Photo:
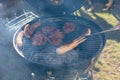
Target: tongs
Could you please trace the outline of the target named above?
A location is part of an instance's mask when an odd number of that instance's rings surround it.
[[[88,29],[86,33],[84,35],[80,36],[76,39],[72,41],[72,42],[61,46],[57,48],[56,49],[56,53],[59,54],[63,54],[67,53],[72,50],[80,44],[84,42],[86,39],[87,41],[87,37],[100,34],[113,31],[118,30],[120,30],[120,22],[118,22],[116,26],[112,28],[99,32],[93,33],[91,35],[91,29]]]

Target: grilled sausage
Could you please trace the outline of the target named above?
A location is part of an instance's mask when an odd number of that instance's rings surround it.
[[[31,34],[30,33],[30,24],[26,24],[24,30],[24,34],[26,38],[30,38]]]
[[[85,41],[87,38],[85,36],[81,36],[79,37],[72,42],[59,47],[56,49],[56,53],[60,54],[64,54],[70,51],[76,47],[81,43]],[[91,30],[89,28],[85,34],[86,35],[90,35],[91,34]]]
[[[23,31],[19,32],[19,33],[16,39],[16,44],[17,42],[18,46],[22,46],[23,44],[22,40],[24,33],[24,31]]]
[[[33,24],[30,29],[30,34],[32,35],[35,29],[39,27],[41,23],[39,22],[37,22]]]

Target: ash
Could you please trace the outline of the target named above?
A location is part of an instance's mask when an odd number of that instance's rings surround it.
[[[60,55],[54,52],[55,50],[52,46],[52,48],[50,51],[48,48],[44,50],[46,51],[47,49],[48,52],[43,53],[45,52],[37,53],[34,55],[33,55],[31,59],[33,60],[31,61],[34,61],[43,65],[54,66],[70,65],[74,65],[79,63],[79,55],[77,54],[79,54],[77,50],[73,50],[63,55]]]

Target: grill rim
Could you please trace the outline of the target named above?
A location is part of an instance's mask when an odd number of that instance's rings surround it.
[[[48,16],[47,18],[47,16],[39,18],[36,19],[40,20],[44,19],[57,18],[64,18],[62,19],[67,18],[73,19],[71,18],[75,19],[79,19],[77,20],[82,19],[84,21],[88,22],[89,24],[94,25],[95,29],[99,31],[102,31],[101,27],[92,21],[82,17],[78,16],[74,16],[70,15],[70,16],[65,15],[67,16],[63,15],[66,17],[61,16],[57,17],[59,16]],[[13,45],[18,54],[26,60],[27,60],[34,63],[39,64],[38,62],[35,62],[26,58],[23,54],[24,53],[20,52],[16,46],[15,42],[16,38],[16,36],[18,33],[18,31],[24,26],[20,26],[22,27],[18,28],[13,37]],[[104,34],[101,34],[103,45],[102,43],[100,48],[102,48],[97,51],[99,53],[93,57],[95,57],[97,58],[97,56],[99,56],[101,51],[102,51],[106,43],[106,39]],[[51,66],[49,67],[53,67],[55,66]],[[81,63],[80,62],[80,64],[81,64]],[[57,66],[56,65],[56,67],[57,67]]]

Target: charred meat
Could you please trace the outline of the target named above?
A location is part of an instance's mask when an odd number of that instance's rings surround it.
[[[42,32],[46,35],[49,35],[54,32],[57,28],[52,26],[46,26],[42,28]]]
[[[75,30],[76,26],[72,23],[70,22],[66,22],[63,27],[63,32],[66,34],[71,32]]]
[[[61,31],[57,29],[57,30],[53,32],[49,37],[48,35],[48,42],[54,45],[60,45],[58,44],[62,43],[62,38],[63,40],[64,36],[63,32],[59,32]]]
[[[38,32],[35,34],[34,33],[34,37],[32,39],[32,44],[35,46],[41,46],[45,45],[47,41],[47,37],[42,33],[40,31]]]
[[[61,43],[64,36],[63,32],[59,32],[61,31],[55,27],[51,26],[46,26],[42,28],[42,32],[48,37],[48,42],[51,44],[55,45],[59,45]]]

